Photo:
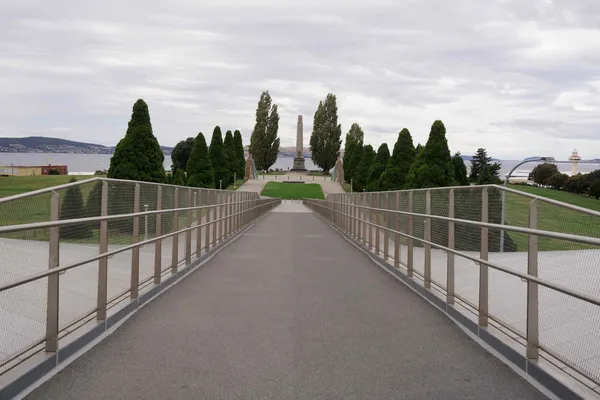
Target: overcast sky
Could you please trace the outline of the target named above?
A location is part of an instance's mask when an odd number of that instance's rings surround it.
[[[343,136],[355,121],[365,130],[365,141],[376,146],[386,141],[392,147],[401,128],[408,127],[416,142],[425,142],[433,121],[440,118],[446,125],[450,150],[469,154],[484,146],[493,157],[513,159],[544,154],[565,160],[576,147],[583,158],[600,157],[600,3],[596,0],[372,0],[284,1],[218,0],[66,1],[1,0],[0,5],[0,136],[43,135],[113,145],[124,135],[134,102],[142,97],[149,105],[154,131],[161,145],[171,145],[200,131],[209,136],[217,123],[223,129],[241,129],[246,143],[253,127],[256,104],[262,90],[269,90],[280,111],[280,135],[283,146],[294,145],[297,114],[304,115],[305,143],[307,147],[317,103],[330,92],[336,93]]]

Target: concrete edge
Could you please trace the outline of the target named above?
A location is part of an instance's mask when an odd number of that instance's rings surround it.
[[[528,360],[524,355],[519,353],[516,349],[491,332],[489,328],[479,327],[477,323],[451,305],[449,305],[434,292],[425,288],[399,270],[388,264],[358,243],[352,238],[318,213],[313,213],[364,254],[374,263],[422,297],[456,324],[466,333],[484,348],[511,368],[544,394],[552,398],[565,399],[600,399],[600,395],[592,389],[585,386],[577,381],[566,373],[560,374],[558,367],[553,369],[551,364],[540,360]]]
[[[27,360],[0,376],[0,400],[22,398],[51,378],[67,366],[110,335],[141,308],[189,276],[212,259],[216,255],[241,236],[269,214],[271,209],[240,231],[219,243],[215,248],[196,259],[189,265],[180,270],[175,274],[161,280],[160,284],[151,288],[136,299],[124,300],[119,303],[105,321],[98,322],[93,320],[69,335],[75,335],[70,338],[61,340],[68,343],[54,353],[46,353],[42,351],[35,354]]]

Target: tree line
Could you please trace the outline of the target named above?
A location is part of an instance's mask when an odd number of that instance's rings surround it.
[[[446,129],[442,121],[438,120],[432,124],[428,140],[424,146],[419,144],[415,147],[410,131],[405,127],[399,133],[391,154],[386,143],[382,144],[376,152],[370,144],[364,144],[364,132],[357,123],[352,124],[345,141],[345,151],[343,159],[345,181],[352,182],[355,191],[381,191],[426,188],[476,184],[480,185],[500,183],[499,175],[501,166],[488,157],[486,149],[479,148],[471,161],[470,174],[459,152],[451,156],[446,137]]]
[[[132,115],[125,137],[120,140],[111,159],[108,174],[109,178],[173,184],[204,188],[213,188],[226,187],[233,182],[234,176],[240,178],[244,177],[245,167],[244,150],[240,130],[227,131],[224,140],[220,126],[216,126],[213,131],[210,146],[207,146],[206,140],[202,132],[198,133],[196,137],[190,137],[177,143],[171,155],[172,162],[171,173],[166,173],[164,169],[164,155],[156,138],[153,133],[147,104],[140,98],[134,105]]]
[[[572,193],[583,194],[600,199],[600,170],[596,170],[592,172],[585,174],[578,173],[577,175],[571,176],[560,172],[556,164],[550,163],[543,163],[536,166],[531,172],[528,179],[541,186],[550,187],[559,190],[564,190]]]

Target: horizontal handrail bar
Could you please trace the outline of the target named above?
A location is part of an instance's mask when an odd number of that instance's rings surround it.
[[[430,214],[426,214],[397,210],[369,207],[356,204],[337,202],[333,201],[332,203],[374,211],[404,215],[417,217],[428,218],[453,222],[460,224],[487,228],[497,230],[502,230],[512,232],[545,237],[554,239],[574,242],[591,245],[600,246],[600,238],[590,237],[536,229],[519,227],[511,225],[507,225],[485,222],[453,218]],[[328,200],[315,200],[325,202]]]
[[[269,201],[267,199],[264,203],[254,207],[200,224],[193,225],[164,235],[142,241],[100,254],[93,257],[60,267],[42,271],[6,284],[0,285],[0,293],[6,290],[23,285],[49,276],[55,274],[75,268],[82,265],[97,261],[103,258],[112,256],[126,251],[162,240],[192,230],[211,225],[238,215],[242,214],[271,203],[277,202],[278,200]]]
[[[138,217],[157,214],[164,214],[174,212],[181,212],[205,209],[212,209],[212,208],[232,205],[247,204],[253,202],[264,200],[258,198],[256,199],[246,200],[235,202],[231,202],[198,206],[156,210],[152,210],[135,213],[110,215],[105,216],[89,217],[63,220],[40,222],[14,225],[0,226],[0,234],[31,230],[75,225],[83,223],[120,220],[134,217]]]
[[[342,212],[334,210],[326,206],[318,205],[324,208],[358,221],[363,222],[374,227],[380,228],[394,234],[397,234],[406,238],[416,240],[420,242],[470,260],[476,263],[485,265],[497,270],[501,271],[528,281],[534,282],[548,288],[593,304],[600,307],[600,298],[593,297],[586,294],[575,291],[563,286],[533,276],[508,269],[498,264],[469,255],[457,250],[452,249],[442,245],[429,241],[380,225],[353,216]],[[308,203],[314,203],[317,205],[315,200],[307,200]]]
[[[41,194],[49,193],[58,190],[66,189],[73,186],[88,184],[97,181],[104,181],[118,183],[124,183],[148,185],[167,187],[180,188],[186,190],[199,190],[206,191],[231,192],[224,189],[202,188],[198,188],[186,186],[181,186],[170,184],[151,182],[120,179],[101,177],[94,177],[83,180],[50,187],[31,191],[3,198],[0,198],[0,204],[17,200],[27,198]],[[236,192],[251,193],[255,192],[240,191]]]
[[[494,188],[506,192],[518,195],[524,197],[537,200],[567,209],[576,211],[595,216],[600,216],[600,212],[593,210],[570,204],[544,197],[539,196],[526,192],[494,184],[492,185],[477,185],[463,186],[441,187],[416,189],[398,190],[391,191],[369,192],[367,193],[377,193],[381,194],[386,193],[394,193],[425,192],[429,191],[433,192],[454,190],[461,191],[473,189]],[[345,196],[358,196],[366,194],[365,192],[355,192],[351,193],[341,193]],[[335,194],[327,196],[335,196]]]

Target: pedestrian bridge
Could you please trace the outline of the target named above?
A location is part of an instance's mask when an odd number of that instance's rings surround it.
[[[493,186],[391,192],[329,195],[326,200],[287,201],[259,198],[256,193],[210,190],[104,179],[94,179],[0,200],[0,399],[24,397],[31,399],[154,399],[177,398],[226,399],[354,399],[377,398],[420,399],[484,398],[495,399],[600,398],[600,290],[599,213]]]

